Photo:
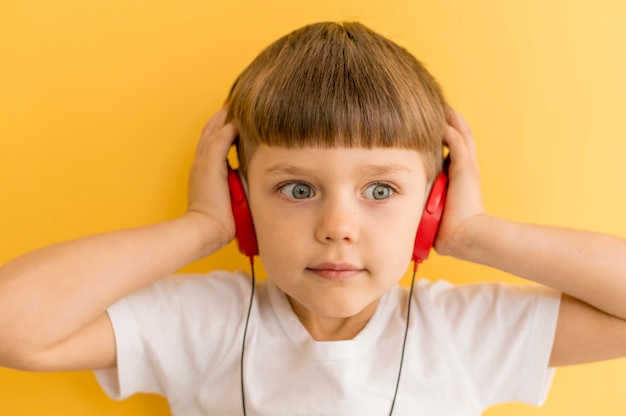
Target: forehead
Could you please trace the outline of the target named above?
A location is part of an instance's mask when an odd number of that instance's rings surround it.
[[[425,178],[425,170],[421,155],[417,150],[390,148],[324,148],[318,147],[288,148],[259,144],[255,150],[249,162],[248,171],[249,175],[292,173],[299,171],[317,172],[331,174],[392,174],[415,175],[420,178]]]

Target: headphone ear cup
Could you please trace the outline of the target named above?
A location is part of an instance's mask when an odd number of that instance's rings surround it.
[[[425,205],[424,209],[417,232],[415,240],[412,260],[419,263],[427,259],[435,240],[444,209],[447,195],[448,182],[447,169],[444,169],[435,180]]]
[[[236,230],[236,237],[240,252],[249,257],[251,261],[255,255],[259,254],[258,246],[252,218],[243,181],[238,171],[228,166],[228,181],[230,192],[230,199]]]

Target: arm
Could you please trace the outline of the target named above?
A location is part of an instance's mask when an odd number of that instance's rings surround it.
[[[481,201],[473,138],[465,121],[457,114],[451,120],[445,137],[450,147],[452,163],[450,170],[450,194],[436,248],[441,253],[489,266],[554,288],[563,293],[562,303],[558,318],[556,335],[551,360],[551,365],[563,365],[595,361],[626,356],[626,264],[622,259],[626,258],[626,240],[601,234],[561,228],[523,224],[494,217],[484,213]]]
[[[190,201],[187,213],[173,220],[149,226],[99,235],[60,244],[32,252],[16,259],[0,268],[0,365],[27,370],[63,370],[101,368],[115,366],[115,344],[112,329],[106,313],[107,308],[121,298],[175,271],[184,265],[214,252],[230,241],[234,235],[234,224],[230,210],[225,161],[228,150],[236,134],[236,129],[231,125],[224,125],[225,110],[221,110],[210,121],[204,131],[190,178]]]

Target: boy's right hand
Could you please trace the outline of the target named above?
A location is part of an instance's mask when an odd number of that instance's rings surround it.
[[[24,255],[0,267],[0,365],[24,370],[55,371],[113,367],[116,362],[115,336],[106,309],[120,299],[178,270],[191,262],[210,254],[229,242],[235,235],[234,221],[231,210],[227,177],[226,156],[238,130],[231,124],[225,124],[226,110],[222,109],[214,115],[204,129],[190,176],[188,212],[182,217],[150,225],[81,238],[47,247]]]
[[[235,236],[235,225],[230,203],[230,196],[227,179],[227,166],[226,162],[229,149],[238,133],[237,128],[231,123],[225,123],[227,109],[223,106],[209,121],[203,130],[198,146],[194,162],[192,166],[189,181],[187,216],[197,216],[208,235],[217,237],[219,245],[223,246],[230,242]]]

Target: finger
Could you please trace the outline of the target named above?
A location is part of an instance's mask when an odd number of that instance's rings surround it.
[[[227,114],[227,107],[223,107],[215,113],[209,120],[203,129],[202,135],[210,134],[214,132],[220,128],[224,125]]]
[[[207,158],[216,162],[221,159],[226,159],[230,148],[238,134],[238,130],[231,122],[222,126],[219,130],[205,134],[201,139],[198,145],[197,152],[197,158],[203,159]]]
[[[449,108],[447,120],[448,124],[458,132],[463,140],[464,143],[473,159],[476,159],[477,152],[476,151],[476,145],[471,128],[469,124],[461,114],[453,108],[449,106]]]
[[[216,149],[216,153],[225,157],[227,156],[229,150],[238,134],[238,130],[236,126],[231,123],[223,125],[221,129],[217,132],[217,136],[215,142]]]
[[[227,109],[223,107],[212,116],[203,129],[201,135],[198,145],[198,151],[206,149],[214,139],[214,138],[224,126],[225,121],[227,113]]]
[[[460,132],[463,136],[468,135],[472,135],[471,129],[468,123],[463,117],[457,110],[450,106],[449,107],[447,121],[450,125]]]
[[[455,160],[462,159],[465,153],[468,153],[468,149],[464,142],[462,135],[455,128],[448,124],[445,126],[444,133],[444,142],[448,147],[450,151],[450,155],[451,159]]]

